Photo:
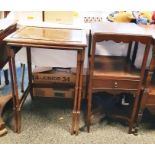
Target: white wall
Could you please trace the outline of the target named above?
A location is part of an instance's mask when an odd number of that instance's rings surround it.
[[[69,52],[57,50],[32,48],[32,56],[33,64],[37,65],[38,66],[46,66],[57,67],[55,66],[64,67],[75,67],[76,65],[76,52]],[[127,45],[122,43],[118,45],[114,44],[113,42],[109,41],[110,42],[100,43],[97,46],[97,54],[110,55],[118,55],[116,56],[122,55],[126,55],[127,49]],[[39,25],[43,24],[41,22],[42,18],[41,16],[41,12],[12,12],[12,15],[9,16],[12,18],[16,18],[16,20],[18,16],[18,23],[21,24],[34,24],[34,22],[36,22],[35,24],[39,24]],[[72,25],[74,27],[82,27],[86,29],[87,35],[87,40],[88,38],[88,33],[90,28],[90,24],[84,24],[84,22],[83,17],[88,16],[92,17],[93,16],[97,16],[102,17],[103,21],[106,21],[106,17],[112,12],[105,11],[107,12],[95,11],[88,11],[86,12],[79,12],[79,17],[77,18],[76,16],[76,19]],[[140,43],[139,47],[135,65],[139,68],[141,65],[143,53],[143,45],[141,44]],[[26,62],[26,56],[24,47],[19,53],[18,52],[17,58],[19,61]],[[87,56],[88,48],[86,48],[85,61],[84,67],[87,68],[88,61]],[[147,67],[149,65],[151,57],[151,49],[150,51],[149,58],[147,63]],[[51,23],[47,26],[54,26]],[[33,17],[33,19],[30,19],[26,17]],[[62,25],[65,26],[69,27],[69,25]]]

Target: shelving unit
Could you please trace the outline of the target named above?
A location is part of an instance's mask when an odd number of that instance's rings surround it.
[[[143,89],[142,90],[142,95],[140,103],[140,109],[138,115],[138,123],[140,123],[143,113],[144,109],[147,108],[151,113],[155,114],[155,78],[154,80],[155,76],[155,26],[153,25],[149,25],[151,26],[143,26],[144,30],[148,33],[152,34],[152,43],[153,47],[152,52],[152,56],[148,71],[147,70],[146,77],[146,78]]]
[[[154,114],[155,112],[155,85],[152,83],[144,85],[144,89],[142,91],[142,95],[140,107],[140,111],[138,115],[139,121],[137,122],[140,122],[143,114],[144,109],[147,108],[150,112]],[[150,69],[147,75],[147,84],[149,81],[149,79],[152,79],[151,72],[151,71]]]
[[[11,35],[10,35],[4,39],[8,47],[8,53],[10,53],[11,57],[10,62],[9,60],[10,65],[11,77],[12,84],[13,82],[14,103],[16,106],[16,108],[14,108],[15,127],[15,131],[20,134],[21,128],[21,109],[24,102],[28,94],[29,91],[30,93],[32,100],[34,95],[33,92],[33,88],[34,86],[38,87],[38,85],[34,85],[32,78],[32,71],[31,52],[31,47],[43,48],[50,49],[56,49],[74,51],[74,49],[77,53],[77,57],[76,78],[74,88],[75,92],[74,95],[72,119],[71,134],[75,134],[78,135],[79,131],[80,114],[81,100],[82,93],[83,73],[84,56],[85,50],[86,45],[87,47],[86,40],[86,34],[84,30],[80,29],[51,28],[43,27],[39,27],[27,26],[23,28],[21,28]],[[18,51],[14,49],[19,47],[26,47],[27,57],[28,71],[28,75],[29,83],[27,89],[24,91],[23,96],[20,100],[19,96],[16,72],[15,55]],[[39,87],[46,87],[45,84],[41,86]]]
[[[13,25],[7,25],[9,26],[5,29],[1,29],[1,26],[0,29],[0,86],[1,84],[1,71],[6,64],[9,60],[9,56],[7,54],[6,49],[6,45],[3,41],[3,40],[6,36],[10,34],[16,30],[16,23],[11,24]],[[2,118],[3,110],[6,104],[10,101],[11,101],[12,97],[11,93],[9,94],[8,94],[4,96],[0,96],[0,136],[1,136],[7,133],[7,131],[5,127],[5,123]],[[8,70],[4,70],[5,80],[5,84],[9,84],[8,77]],[[1,21],[2,23],[1,23],[3,26],[3,22],[6,23],[4,22],[6,21]],[[6,17],[6,12],[4,12],[4,13]]]
[[[138,110],[138,103],[145,71],[146,65],[147,60],[151,42],[151,36],[147,33],[140,27],[135,24],[131,23],[96,23],[92,25],[92,29],[91,52],[89,55],[89,73],[88,96],[88,109],[87,122],[87,126],[88,132],[90,129],[91,119],[91,112],[92,92],[103,91],[109,92],[114,94],[121,93],[128,93],[133,94],[134,98],[134,103],[133,101],[132,107],[129,108],[129,112],[124,113],[121,109],[115,108],[111,108],[111,113],[112,117],[119,118],[123,119],[128,121],[129,125],[129,133],[137,133],[136,124],[137,119],[136,115]],[[100,56],[95,54],[97,42],[98,43],[103,41],[113,41],[114,43],[118,43],[122,42],[128,44],[128,48],[127,55],[122,57],[123,56]],[[145,45],[144,54],[141,68],[137,69],[134,64],[137,53],[138,47],[139,42]],[[131,47],[134,45],[134,48]]]

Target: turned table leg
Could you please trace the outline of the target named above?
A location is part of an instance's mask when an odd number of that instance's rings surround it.
[[[21,127],[21,123],[20,118],[21,120],[20,111],[20,103],[18,91],[17,78],[16,71],[15,56],[15,52],[13,51],[14,50],[8,47],[8,52],[10,56],[9,64],[10,72],[11,81],[12,87],[13,105],[14,118],[15,124],[15,132],[20,133]]]
[[[7,86],[9,84],[8,71],[8,69],[7,69],[5,70],[4,71],[5,83]]]
[[[7,129],[5,127],[5,122],[3,120],[2,116],[3,110],[6,104],[11,100],[12,96],[11,94],[4,96],[0,96],[0,136],[2,136],[7,133]]]
[[[76,126],[77,112],[77,107],[78,93],[79,80],[80,66],[80,54],[78,50],[77,57],[77,64],[76,75],[75,90],[74,101],[73,105],[72,120],[71,134],[74,134],[76,131]]]
[[[79,84],[78,95],[78,99],[77,112],[76,127],[76,135],[78,135],[79,131],[80,116],[81,102],[82,91],[83,83],[83,71],[84,57],[84,50],[83,50],[81,51],[80,52],[80,67],[79,80]]]

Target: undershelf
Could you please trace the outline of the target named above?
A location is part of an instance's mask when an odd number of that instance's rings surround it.
[[[133,108],[134,98],[130,96],[128,97],[127,102],[129,102],[129,105],[125,105],[127,106],[121,104],[121,99],[123,94],[120,94],[116,96],[106,92],[100,92],[96,93],[93,93],[92,104],[92,111],[95,115],[95,110],[97,109],[97,113],[102,113],[109,117],[115,118],[118,119],[129,120],[131,117],[132,110]],[[97,108],[95,108],[96,106]]]
[[[103,77],[108,78],[125,79],[129,79],[139,80],[140,78],[140,70],[136,69],[135,67],[131,65],[131,62],[127,62],[126,57],[114,56],[95,56],[95,60],[93,76],[94,80],[96,78]]]

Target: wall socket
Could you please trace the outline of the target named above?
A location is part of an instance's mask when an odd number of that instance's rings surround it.
[[[102,22],[102,17],[84,17],[84,23],[91,23],[98,22]]]

